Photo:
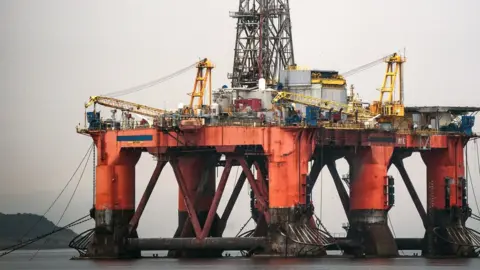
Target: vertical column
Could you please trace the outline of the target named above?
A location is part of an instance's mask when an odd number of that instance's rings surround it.
[[[136,257],[140,256],[140,252],[131,252],[124,249],[125,238],[132,237],[138,237],[135,230],[129,235],[128,224],[135,211],[135,167],[141,155],[141,150],[126,150],[108,149],[108,151],[99,151],[98,161],[96,171],[96,188],[95,221],[96,227],[94,240],[88,251],[89,255],[93,257]],[[109,158],[102,158],[106,153]]]
[[[313,149],[312,132],[307,129],[297,129],[291,130],[278,128],[278,129],[271,128],[270,147],[263,146],[270,154],[268,162],[269,202],[269,212],[271,217],[269,231],[269,236],[271,244],[271,248],[270,252],[286,256],[295,256],[322,255],[326,254],[320,241],[324,241],[323,236],[318,234],[318,231],[312,229],[309,223],[313,209],[310,204],[306,204],[307,188],[308,163],[311,157]],[[311,250],[312,245],[316,245],[319,248]],[[313,237],[303,237],[309,235]]]
[[[355,153],[351,153],[347,158],[350,164],[351,175],[350,192],[350,203],[349,216],[350,226],[347,237],[353,239],[363,242],[363,250],[355,250],[356,255],[393,256],[397,256],[398,252],[396,244],[387,222],[387,208],[388,210],[387,195],[385,189],[387,182],[387,169],[394,150],[394,146],[375,146],[358,149]]]
[[[293,132],[281,129],[273,129],[271,139],[273,143],[271,149],[271,154],[268,162],[269,184],[269,201],[271,210],[278,209],[289,209],[299,205],[305,205],[306,201],[306,179],[308,172],[308,162],[311,158],[312,150],[311,142],[307,141],[308,134],[306,130]]]
[[[454,243],[458,240],[456,235],[461,234],[463,239],[470,241],[468,237],[462,229],[465,225],[466,215],[468,215],[468,206],[463,199],[465,186],[463,146],[463,142],[461,137],[448,137],[448,147],[445,149],[433,149],[427,152],[422,152],[422,156],[427,168],[427,208],[428,224],[425,236],[423,252],[424,256],[449,256],[447,255],[469,256],[473,253],[473,249],[467,246],[459,246]]]

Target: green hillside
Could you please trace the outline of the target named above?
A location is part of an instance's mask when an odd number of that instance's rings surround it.
[[[30,233],[23,237],[23,241],[48,233],[58,228],[54,223],[43,217],[33,214],[4,214],[0,213],[0,249],[17,244],[19,239],[36,223],[39,222],[31,231]],[[26,249],[39,248],[45,249],[68,248],[68,243],[77,235],[72,230],[68,229],[56,233],[44,239],[40,240],[33,244],[29,245]]]

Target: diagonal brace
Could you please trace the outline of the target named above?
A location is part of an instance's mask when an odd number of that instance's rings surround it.
[[[223,171],[221,178],[218,185],[217,191],[216,191],[205,222],[203,228],[202,232],[199,237],[201,240],[207,237],[213,222],[218,207],[230,173],[232,167],[233,161],[232,157],[227,156],[226,164]]]
[[[142,197],[137,208],[137,209],[134,214],[129,223],[129,228],[128,226],[129,234],[131,234],[138,226],[138,224],[150,197],[162,171],[167,162],[165,161],[158,161],[156,166]]]
[[[243,188],[246,178],[246,174],[242,172],[238,179],[236,184],[229,199],[220,220],[219,224],[219,236],[223,235],[223,233],[226,227],[227,222],[231,213],[240,193],[242,188]]]
[[[196,236],[198,237],[200,236],[202,232],[199,220],[189,195],[186,186],[186,184],[180,169],[178,165],[178,159],[174,158],[170,161],[180,189],[184,198],[185,204],[187,207],[188,214],[193,226]]]
[[[392,162],[397,168],[404,182],[418,212],[422,220],[425,229],[427,229],[428,225],[428,221],[427,214],[414,187],[404,166],[404,164],[402,160],[398,158],[394,158]]]
[[[270,221],[270,216],[268,212],[268,204],[264,197],[263,197],[259,187],[258,186],[250,169],[245,159],[239,159],[238,161],[242,167],[243,171],[246,175],[249,182],[252,188],[257,199],[261,205],[264,210],[265,216],[268,224]]]
[[[349,214],[349,207],[350,199],[348,194],[337,171],[335,161],[328,161],[326,164],[334,181],[337,191],[342,203],[345,212],[348,218]]]

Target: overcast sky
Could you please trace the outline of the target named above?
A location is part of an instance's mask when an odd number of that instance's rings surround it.
[[[83,103],[91,96],[123,89],[150,81],[192,64],[200,58],[208,57],[217,65],[212,79],[215,86],[229,84],[226,75],[232,68],[236,20],[229,18],[229,12],[238,9],[238,0],[119,1],[0,0],[0,88],[2,93],[0,112],[2,136],[0,143],[0,213],[32,212],[42,214],[69,179],[92,141],[87,137],[76,134],[74,126],[83,121]],[[405,101],[407,105],[480,105],[476,79],[480,70],[479,1],[426,0],[422,1],[342,0],[335,1],[293,0],[291,6],[295,58],[298,65],[326,69],[349,70],[385,55],[406,48],[405,83]],[[177,186],[169,166],[163,173],[143,216],[139,229],[141,237],[172,236],[176,227]],[[153,106],[175,108],[179,102],[186,102],[193,83],[195,71],[191,71],[156,87],[121,98]],[[330,176],[326,171],[314,190],[314,199],[318,213],[331,232],[342,232],[340,226],[346,219]],[[397,236],[423,236],[423,230],[420,220],[396,169],[389,170],[397,180],[397,205],[391,210],[393,225]],[[88,213],[92,199],[92,166],[89,165],[63,224]],[[377,97],[385,66],[381,65],[349,78],[363,98],[368,101]],[[425,167],[417,154],[404,162],[417,189],[425,204]],[[245,188],[227,228],[227,234],[234,234],[249,217],[247,192]],[[137,166],[137,201],[141,196],[155,165],[152,157],[145,154]],[[479,175],[473,142],[469,151],[474,184],[480,187]],[[71,193],[72,187],[47,217],[56,222]],[[346,161],[337,161],[340,174],[347,173]],[[229,195],[234,181],[232,176],[224,194]],[[470,223],[478,229],[480,224]],[[87,229],[91,224],[77,229]]]

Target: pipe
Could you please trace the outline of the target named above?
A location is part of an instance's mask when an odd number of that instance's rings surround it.
[[[398,248],[398,250],[422,250],[422,243],[423,239],[421,238],[396,238],[395,241]],[[341,249],[342,250],[349,248],[353,248],[361,245],[360,244],[360,243],[356,241],[345,238],[335,238],[336,244],[330,245],[327,248],[327,250],[337,250]]]
[[[248,250],[265,247],[267,243],[266,237],[248,237],[244,238],[232,237],[228,238],[216,237],[208,237],[201,240],[194,238],[149,238],[139,239],[131,238],[127,239],[127,249],[140,250],[144,251],[149,250],[176,250],[199,249],[233,250]]]

